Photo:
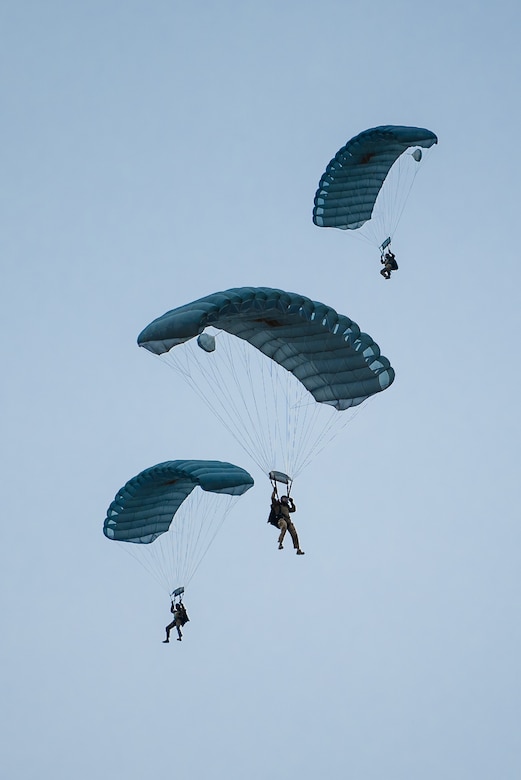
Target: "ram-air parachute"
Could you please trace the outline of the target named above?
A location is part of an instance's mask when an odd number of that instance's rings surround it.
[[[354,409],[371,396],[389,387],[394,379],[394,372],[387,358],[383,357],[377,344],[348,317],[337,313],[333,308],[298,294],[270,288],[242,287],[212,294],[166,313],[147,326],[138,337],[138,345],[166,359],[203,399],[265,473],[278,470],[294,478],[349,418],[346,410]]]
[[[252,476],[242,468],[226,462],[202,460],[175,460],[158,464],[143,471],[126,483],[118,492],[108,508],[103,530],[106,537],[114,541],[130,543],[125,549],[133,552],[134,556],[170,594],[180,593],[192,578],[234,502],[254,484]]]
[[[389,245],[395,231],[425,151],[437,143],[437,136],[429,130],[422,128],[386,125],[366,130],[353,138],[342,147],[328,165],[321,179],[314,198],[313,221],[317,226],[358,231],[365,238],[382,249]]]

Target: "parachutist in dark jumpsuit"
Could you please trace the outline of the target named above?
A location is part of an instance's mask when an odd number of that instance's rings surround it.
[[[173,621],[168,625],[166,627],[166,638],[162,643],[169,643],[169,639],[170,633],[173,628],[177,628],[178,637],[178,641],[182,641],[182,634],[181,629],[189,619],[186,609],[181,601],[176,606],[172,601],[170,610],[174,617]]]
[[[285,495],[278,499],[276,488],[273,489],[271,500],[271,508],[275,518],[277,526],[280,530],[278,542],[278,550],[283,549],[283,542],[286,532],[289,531],[297,555],[303,555],[304,553],[300,548],[298,536],[296,529],[290,517],[290,513],[294,513],[296,509],[293,499]]]
[[[382,276],[386,279],[390,279],[392,271],[398,270],[398,265],[394,253],[389,249],[385,254],[381,256],[381,262],[384,266],[380,272]]]

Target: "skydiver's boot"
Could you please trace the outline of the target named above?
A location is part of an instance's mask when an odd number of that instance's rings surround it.
[[[169,639],[167,637],[164,641],[163,639],[163,643],[169,643]]]
[[[303,555],[306,553],[299,548],[298,550],[297,548],[296,554],[299,555]]]
[[[284,549],[283,548],[283,547],[282,543],[279,543],[278,548],[280,550]]]

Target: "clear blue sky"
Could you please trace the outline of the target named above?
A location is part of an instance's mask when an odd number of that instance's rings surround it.
[[[169,775],[232,780],[344,778],[355,780],[517,780],[521,775],[519,743],[520,691],[519,365],[517,355],[520,314],[518,246],[521,10],[513,0],[491,3],[281,2],[17,1],[1,5],[2,183],[2,442],[3,512],[0,770],[8,780],[132,780]],[[274,531],[266,525],[270,483],[167,368],[135,345],[139,330],[163,311],[217,290],[243,285],[279,286],[321,300],[353,318],[375,338],[396,369],[396,383],[366,407],[294,486],[304,558],[277,552]],[[219,535],[191,587],[186,642],[161,645],[169,604],[152,579],[101,532],[107,506],[125,481],[154,462],[185,457],[227,459],[249,469],[257,480]],[[337,149],[359,131],[380,124],[411,124],[435,130],[440,141],[418,179],[394,241],[401,271],[383,283],[375,250],[342,231],[320,230],[311,223],[312,198],[324,166]]]

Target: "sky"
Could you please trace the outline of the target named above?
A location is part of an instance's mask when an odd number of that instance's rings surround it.
[[[521,118],[519,99],[521,9],[511,0],[491,4],[334,1],[186,3],[136,0],[72,3],[5,0],[0,10],[2,104],[1,311],[3,339],[2,436],[3,517],[0,768],[9,780],[140,779],[172,773],[185,778],[347,778],[354,780],[519,779],[520,658],[519,371],[515,338],[521,327],[516,256],[520,168],[514,137]],[[270,482],[174,373],[135,343],[142,328],[165,311],[218,290],[249,285],[279,287],[325,302],[354,320],[377,341],[397,372],[393,386],[370,401],[295,482],[296,522],[305,556],[276,551],[276,533],[268,524]],[[170,615],[168,597],[134,559],[101,533],[107,507],[125,481],[154,463],[181,458],[225,459],[251,471],[256,483],[230,514],[185,595],[190,618],[182,643],[161,644]],[[327,162],[352,135],[380,124],[415,125],[433,130],[440,140],[417,178],[393,242],[400,268],[387,283],[380,278],[378,250],[343,231],[319,229],[311,221],[314,192]]]

